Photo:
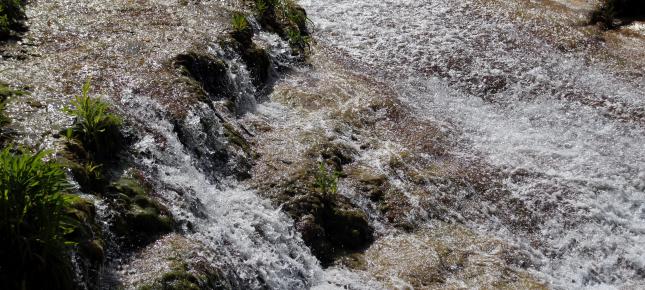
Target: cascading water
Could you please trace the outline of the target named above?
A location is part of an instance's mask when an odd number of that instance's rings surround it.
[[[304,0],[303,4],[318,27],[318,41],[333,47],[340,47],[344,52],[378,70],[375,75],[394,88],[418,115],[461,132],[459,147],[452,150],[464,160],[483,159],[507,174],[525,177],[504,179],[504,184],[514,196],[526,202],[539,223],[533,225],[532,234],[501,222],[495,216],[496,204],[485,204],[490,217],[487,224],[468,224],[474,228],[500,236],[534,252],[533,262],[539,275],[561,288],[643,286],[643,248],[645,224],[643,198],[645,179],[645,132],[642,115],[644,98],[642,71],[628,75],[616,73],[622,68],[594,59],[590,60],[582,53],[564,51],[529,34],[534,30],[509,21],[503,8],[496,10],[477,1],[314,1]]]
[[[221,136],[224,129],[216,112],[203,103],[192,109],[181,124],[173,124],[165,118],[163,108],[153,101],[132,95],[122,101],[129,117],[143,125],[150,134],[142,136],[133,146],[138,165],[146,172],[153,173],[158,197],[163,199],[182,226],[186,237],[201,244],[206,250],[202,253],[210,263],[226,269],[234,288],[255,289],[336,289],[349,284],[354,289],[380,289],[379,284],[359,275],[343,269],[323,269],[304,244],[293,225],[293,221],[280,210],[234,179],[226,176],[228,171],[221,167],[236,166],[243,162],[233,157],[228,164],[222,164],[215,158],[209,160],[208,155],[217,153],[206,150],[200,150],[200,158],[190,153],[197,148],[217,149],[212,143],[228,143]],[[230,70],[228,74],[235,82],[245,111],[255,111],[255,90],[249,78],[249,73],[234,52],[219,49],[210,51],[225,59]],[[143,278],[137,276],[140,269],[126,267],[119,270],[120,280],[135,284]],[[280,55],[286,52],[285,44],[271,35],[264,34],[262,40],[272,43],[273,53]],[[181,139],[177,133],[178,127],[182,128]],[[204,124],[208,124],[210,130],[205,130]]]

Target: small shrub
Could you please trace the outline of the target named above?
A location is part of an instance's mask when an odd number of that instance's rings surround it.
[[[22,23],[26,18],[24,11],[24,0],[0,0],[0,39],[4,39],[10,36],[12,31],[22,30]]]
[[[0,289],[46,289],[71,289],[73,276],[64,238],[72,230],[66,220],[64,213],[66,202],[63,193],[70,188],[64,172],[57,163],[43,161],[46,153],[41,151],[35,154],[24,152],[14,153],[7,149],[0,151],[0,262]]]
[[[122,120],[116,115],[109,112],[109,105],[98,98],[89,97],[90,83],[89,79],[82,88],[82,94],[74,98],[71,103],[72,107],[65,108],[65,111],[68,115],[76,117],[73,126],[67,130],[66,135],[71,138],[79,140],[83,146],[90,154],[92,158],[100,160],[108,158],[119,150],[121,145],[121,139],[120,128],[122,124]]]
[[[338,190],[338,178],[340,173],[336,171],[331,171],[327,169],[323,162],[319,162],[318,170],[315,176],[314,186],[322,196],[324,199],[328,199],[333,196],[337,194]]]
[[[603,0],[601,4],[590,14],[590,22],[593,24],[601,24],[604,28],[609,29],[615,28],[621,25],[625,25],[636,19],[645,19],[645,1],[641,0]]]

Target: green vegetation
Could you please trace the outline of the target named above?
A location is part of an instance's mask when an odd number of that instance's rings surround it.
[[[68,138],[78,140],[93,160],[103,160],[111,158],[121,148],[121,137],[120,128],[122,124],[121,118],[109,112],[109,105],[98,98],[89,97],[90,83],[89,79],[83,86],[81,95],[76,97],[71,103],[72,107],[65,108],[65,112],[69,115],[75,117],[75,121],[72,127],[67,130],[66,135]]]
[[[337,194],[338,188],[338,178],[340,175],[340,173],[336,171],[331,171],[327,169],[323,162],[319,162],[318,170],[315,176],[314,187],[321,194],[324,199],[328,199]]]
[[[290,45],[296,54],[304,54],[306,48],[308,48],[311,41],[307,27],[308,19],[305,11],[292,0],[255,0],[255,10],[259,21],[265,29],[279,34],[283,39],[288,40]]]
[[[311,38],[310,36],[303,36],[300,32],[300,30],[292,29],[288,29],[287,31],[287,35],[289,43],[291,47],[300,51],[304,51],[306,49],[310,48]]]
[[[66,250],[66,242],[64,236],[73,230],[65,215],[66,199],[63,193],[70,188],[63,170],[57,163],[44,161],[47,153],[42,151],[34,154],[23,151],[15,153],[7,148],[0,152],[0,249],[0,259],[3,263],[0,267],[0,289],[72,289],[73,272]]]
[[[108,185],[106,196],[110,197],[117,212],[113,220],[112,229],[114,233],[123,238],[128,247],[135,247],[144,245],[152,241],[161,234],[167,233],[171,231],[173,227],[174,221],[168,209],[152,198],[139,180],[128,177],[124,177]]]
[[[16,31],[24,29],[22,23],[26,18],[24,11],[24,0],[0,0],[0,40],[5,39],[11,35],[12,31]]]
[[[18,90],[14,90],[10,88],[5,84],[4,83],[0,83],[0,126],[4,126],[10,124],[11,120],[3,114],[6,107],[7,103],[11,97],[16,96],[20,96],[24,94],[24,92]]]
[[[639,0],[603,0],[596,10],[591,13],[590,18],[590,22],[593,24],[599,24],[606,29],[612,29],[622,25],[628,24],[637,19],[645,19],[645,1]]]
[[[244,14],[243,14],[239,12],[234,12],[232,18],[232,26],[235,31],[243,31],[249,28],[249,24]]]

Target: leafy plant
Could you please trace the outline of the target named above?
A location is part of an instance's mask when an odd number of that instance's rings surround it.
[[[0,0],[0,39],[6,38],[11,35],[11,31],[14,31],[20,29],[22,25],[22,23],[26,18],[24,11],[24,0]]]
[[[328,198],[336,194],[338,190],[338,178],[340,173],[336,171],[327,169],[323,162],[319,162],[318,170],[315,176],[314,186],[324,198]]]
[[[234,30],[234,31],[239,32],[247,30],[249,28],[249,24],[247,20],[245,15],[239,12],[234,12],[232,18],[232,26]]]
[[[73,275],[71,265],[66,250],[66,243],[64,236],[73,230],[64,215],[66,201],[63,195],[70,187],[63,170],[57,163],[44,161],[47,152],[41,151],[35,154],[24,151],[13,153],[7,148],[0,152],[0,259],[0,289],[37,289],[45,286],[49,289],[71,289]]]
[[[120,148],[121,140],[121,135],[119,130],[122,124],[121,118],[116,115],[109,112],[109,105],[98,98],[89,97],[90,85],[90,79],[83,86],[81,95],[74,98],[71,103],[72,106],[64,109],[67,114],[76,117],[73,126],[67,130],[66,135],[71,138],[79,140],[87,151],[96,159],[104,159],[115,153]]]

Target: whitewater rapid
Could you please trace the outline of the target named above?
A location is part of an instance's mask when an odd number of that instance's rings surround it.
[[[508,175],[522,177],[504,179],[503,183],[516,197],[526,202],[539,221],[533,233],[511,227],[493,218],[487,224],[469,223],[470,227],[502,238],[534,253],[533,267],[538,276],[557,288],[580,288],[645,287],[645,120],[642,114],[645,104],[644,75],[637,71],[628,76],[617,66],[577,51],[567,51],[531,34],[531,30],[505,17],[502,12],[479,1],[347,0],[314,1],[302,0],[302,4],[315,24],[316,40],[323,45],[338,48],[351,57],[373,68],[372,76],[392,86],[419,117],[429,119],[455,133],[459,146],[451,152],[464,160],[483,160]],[[539,205],[548,201],[556,206],[547,212]]]

